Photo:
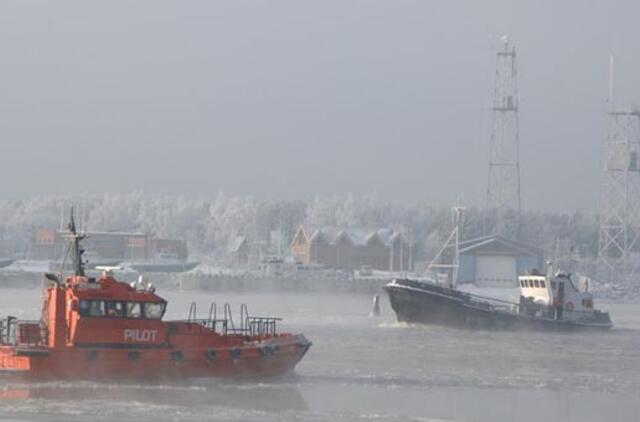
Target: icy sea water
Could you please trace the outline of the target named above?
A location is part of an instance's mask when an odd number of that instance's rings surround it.
[[[611,312],[616,328],[610,332],[565,334],[525,332],[480,332],[396,323],[386,297],[381,297],[382,317],[369,318],[371,297],[362,295],[290,294],[222,294],[160,291],[169,301],[168,318],[186,318],[189,304],[194,299],[203,318],[211,301],[232,303],[235,311],[243,301],[255,315],[277,314],[285,317],[283,329],[305,334],[314,344],[294,374],[277,379],[250,381],[200,380],[183,383],[152,385],[135,383],[65,382],[21,384],[0,381],[0,420],[103,421],[193,421],[204,420],[239,421],[633,421],[640,419],[640,305],[600,304]],[[0,313],[33,319],[38,317],[39,290],[0,289]]]

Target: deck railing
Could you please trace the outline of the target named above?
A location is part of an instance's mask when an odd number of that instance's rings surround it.
[[[550,319],[558,319],[574,321],[581,321],[593,319],[593,311],[573,310],[563,309],[559,311],[558,306],[537,304],[530,302],[521,303],[474,294],[468,293],[463,293],[473,306],[481,307],[485,307],[492,310],[497,310],[535,317]]]
[[[27,346],[39,346],[46,345],[48,340],[48,331],[41,321],[19,320],[14,317],[10,316],[0,321],[0,344],[7,345],[18,346],[22,345]]]
[[[194,301],[190,306],[187,320],[181,321],[191,324],[197,325],[224,335],[233,334],[249,336],[272,336],[277,334],[277,322],[282,320],[277,317],[250,316],[246,304],[240,305],[240,320],[238,326],[233,318],[231,307],[228,303],[223,304],[224,314],[223,318],[217,318],[217,305],[213,302],[210,307],[208,319],[197,319],[197,307]]]

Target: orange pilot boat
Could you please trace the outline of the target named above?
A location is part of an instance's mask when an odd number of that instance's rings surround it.
[[[246,306],[242,305],[239,325],[234,325],[229,306],[225,305],[224,318],[218,319],[213,304],[207,319],[196,319],[194,303],[186,320],[162,321],[168,303],[156,293],[151,284],[118,282],[107,271],[99,278],[87,277],[84,272],[80,242],[84,236],[76,233],[73,215],[69,226],[75,273],[63,281],[54,274],[45,274],[46,283],[43,289],[43,305],[41,321],[22,321],[10,316],[0,322],[0,373],[24,379],[105,379],[121,378],[154,379],[162,378],[177,379],[201,377],[245,377],[278,375],[292,370],[312,345],[302,334],[278,333],[277,328],[278,318],[249,316]]]

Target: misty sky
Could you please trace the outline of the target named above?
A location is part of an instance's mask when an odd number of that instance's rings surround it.
[[[310,198],[316,193],[377,193],[380,199],[447,204],[459,198],[468,205],[483,205],[486,188],[491,100],[496,52],[501,34],[509,33],[519,53],[520,125],[523,207],[528,209],[597,211],[601,177],[609,53],[616,56],[616,98],[621,106],[640,99],[640,1],[623,1],[319,1],[178,1],[152,0],[66,1],[6,0],[0,3],[0,200],[45,193],[85,193],[141,190],[160,193],[214,196],[222,188],[227,194],[279,199]]]

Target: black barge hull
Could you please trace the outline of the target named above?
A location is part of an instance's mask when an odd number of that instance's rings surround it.
[[[541,316],[523,314],[514,309],[504,309],[494,306],[486,301],[480,300],[472,295],[453,289],[433,284],[409,280],[397,280],[383,287],[389,296],[391,305],[397,316],[398,321],[411,323],[432,324],[461,328],[484,329],[491,330],[500,329],[573,330],[606,330],[611,328],[612,324],[608,314],[596,311],[592,317],[571,318],[566,312],[566,318],[559,319],[551,315]],[[515,308],[518,304],[512,304]]]

